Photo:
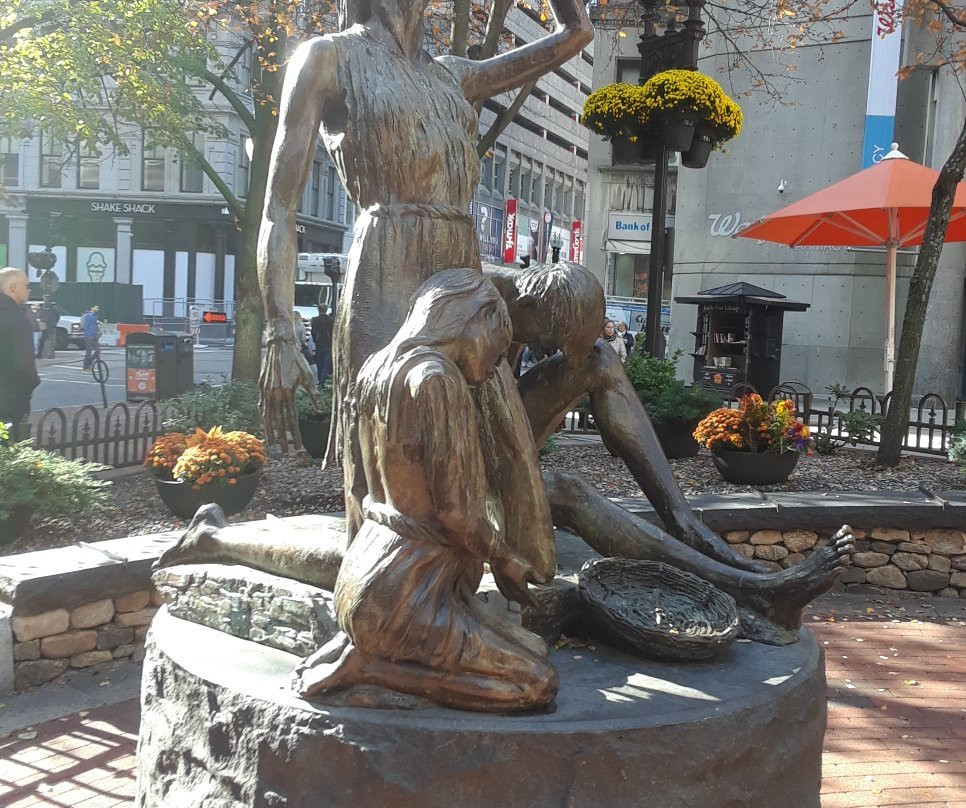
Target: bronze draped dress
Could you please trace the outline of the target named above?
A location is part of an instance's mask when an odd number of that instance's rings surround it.
[[[368,33],[361,25],[332,37],[338,50],[341,99],[324,110],[322,137],[350,196],[360,209],[333,332],[334,395],[329,457],[343,457],[349,543],[363,522],[362,501],[368,493],[359,457],[355,395],[356,377],[366,359],[389,343],[405,318],[411,296],[421,283],[440,270],[462,267],[482,270],[476,233],[469,207],[479,180],[478,115],[464,95],[457,76],[423,52],[413,61]],[[492,380],[480,388],[481,428],[490,474],[498,476],[507,516],[508,543],[531,561],[540,580],[550,579],[555,571],[555,552],[549,508],[540,479],[539,463],[526,416],[508,366],[503,362]],[[511,490],[514,503],[507,502]]]

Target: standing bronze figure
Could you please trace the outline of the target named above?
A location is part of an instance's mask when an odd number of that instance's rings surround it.
[[[477,103],[540,77],[577,54],[593,38],[592,28],[580,0],[552,0],[558,30],[542,39],[482,61],[428,54],[423,45],[423,21],[427,0],[344,0],[340,5],[340,33],[312,39],[298,48],[288,66],[259,239],[258,266],[268,320],[268,349],[261,376],[262,410],[270,443],[286,446],[296,388],[313,389],[310,369],[301,357],[286,313],[291,310],[297,252],[295,213],[320,133],[352,201],[360,208],[333,336],[335,393],[330,457],[342,452],[350,540],[362,522],[362,501],[367,493],[352,427],[355,378],[365,359],[386,345],[400,325],[409,300],[418,285],[438,271],[459,266],[480,270],[479,249],[468,209],[479,178]],[[488,434],[484,450],[502,470],[500,484],[507,497],[505,518],[508,535],[532,534],[529,559],[539,580],[551,578],[556,568],[549,508],[540,485],[537,457],[508,366],[500,366],[485,387],[492,388],[486,399],[499,407],[486,415]]]

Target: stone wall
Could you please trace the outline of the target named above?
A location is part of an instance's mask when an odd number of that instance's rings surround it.
[[[142,656],[147,629],[161,602],[157,591],[153,589],[136,591],[122,596],[98,600],[76,606],[72,609],[60,608],[29,616],[15,616],[10,620],[13,635],[14,685],[16,690],[24,690],[54,680],[70,669],[88,668],[122,658],[138,659]]]
[[[854,529],[856,547],[851,566],[844,571],[840,581],[845,591],[868,591],[869,586],[895,590],[905,590],[935,594],[941,597],[966,597],[966,531],[954,528],[935,528],[917,531],[887,527],[876,527],[869,529]],[[745,557],[758,559],[776,571],[790,567],[804,560],[812,551],[826,544],[833,531],[796,530],[727,531],[722,534],[726,541]]]

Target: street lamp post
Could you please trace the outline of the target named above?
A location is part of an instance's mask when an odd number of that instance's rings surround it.
[[[657,34],[659,20],[658,5],[665,5],[659,0],[640,0],[644,10],[644,30],[638,46],[641,57],[640,80],[642,84],[658,72],[670,69],[696,69],[698,45],[706,33],[700,15],[706,0],[686,0],[688,16],[682,28],[678,28],[674,14],[667,20],[664,34]],[[647,308],[644,349],[653,356],[660,355],[661,309],[665,271],[667,263],[666,246],[667,185],[669,149],[661,139],[656,150],[651,235],[651,248],[648,271]]]

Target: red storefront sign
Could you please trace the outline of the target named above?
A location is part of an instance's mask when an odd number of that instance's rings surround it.
[[[582,255],[583,229],[581,220],[573,220],[571,227],[571,238],[570,259],[575,263],[583,264]]]
[[[509,264],[514,262],[516,258],[517,226],[517,202],[515,198],[511,198],[506,201],[506,210],[504,230],[504,241],[503,258],[504,262]]]

